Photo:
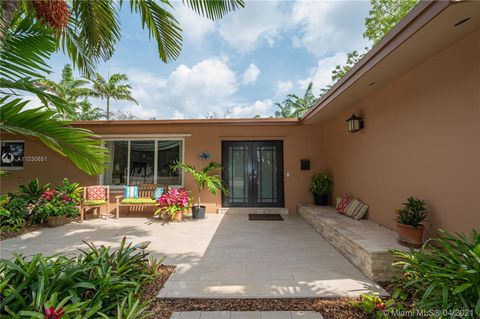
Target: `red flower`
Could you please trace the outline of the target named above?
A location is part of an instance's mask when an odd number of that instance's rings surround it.
[[[382,303],[378,303],[375,305],[375,309],[378,310],[385,310],[386,308],[386,307],[385,303],[381,302]]]
[[[60,308],[56,310],[55,311],[54,307],[50,307],[45,309],[45,313],[46,319],[58,319],[62,317],[64,315],[63,308]]]

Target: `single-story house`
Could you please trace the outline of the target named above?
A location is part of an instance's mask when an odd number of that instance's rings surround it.
[[[308,190],[312,174],[323,169],[331,170],[334,181],[334,197],[348,192],[369,204],[368,219],[393,229],[395,224],[394,212],[411,194],[427,201],[430,213],[429,229],[443,228],[453,231],[467,231],[480,225],[480,3],[465,1],[425,1],[416,6],[407,16],[300,119],[197,119],[175,120],[79,121],[71,125],[92,130],[104,140],[111,156],[111,164],[102,176],[89,176],[79,171],[66,159],[47,148],[38,141],[18,136],[2,136],[2,142],[23,141],[26,160],[12,175],[2,179],[1,192],[7,192],[37,176],[43,182],[60,182],[63,176],[86,185],[109,184],[112,192],[118,192],[122,184],[153,183],[183,186],[188,189],[196,189],[190,176],[174,173],[168,168],[171,161],[184,161],[199,167],[211,160],[224,164],[223,177],[231,190],[228,196],[203,194],[202,201],[207,204],[207,211],[212,212],[221,207],[285,207],[294,215],[298,203],[310,203],[314,201]],[[356,133],[348,132],[346,120],[353,114],[363,119],[363,128]]]

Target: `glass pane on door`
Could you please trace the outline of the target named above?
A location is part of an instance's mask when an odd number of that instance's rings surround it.
[[[229,192],[227,201],[231,203],[246,204],[249,200],[249,179],[248,168],[250,157],[248,145],[231,145],[226,148],[227,154],[226,153],[227,160],[226,167],[224,167],[228,176],[228,180],[227,184]]]
[[[276,146],[257,146],[256,149],[257,166],[256,179],[256,190],[257,202],[262,203],[275,203],[278,201],[277,192],[277,150]]]

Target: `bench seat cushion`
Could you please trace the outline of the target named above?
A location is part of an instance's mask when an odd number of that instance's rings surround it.
[[[85,200],[83,203],[84,206],[95,206],[102,205],[106,204],[106,200],[96,199],[98,200]]]
[[[151,198],[126,198],[121,201],[121,204],[129,204],[146,205],[144,204],[152,205],[156,204],[156,200]]]

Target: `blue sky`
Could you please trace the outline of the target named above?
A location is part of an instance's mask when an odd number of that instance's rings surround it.
[[[289,93],[302,94],[309,81],[313,81],[316,93],[330,82],[330,73],[334,66],[346,62],[346,52],[361,50],[370,44],[363,38],[364,22],[370,6],[369,1],[247,1],[245,8],[228,14],[224,19],[214,22],[198,16],[179,2],[175,2],[175,14],[182,25],[184,41],[180,59],[165,65],[158,57],[155,41],[149,39],[147,30],[142,30],[139,17],[130,13],[126,5],[121,14],[122,40],[118,43],[115,55],[109,62],[98,64],[98,70],[104,75],[115,73],[126,73],[133,88],[133,94],[140,105],[133,105],[129,102],[112,102],[112,109],[129,111],[140,118],[203,118],[209,114],[214,114],[219,117],[251,117],[257,114],[267,117],[272,115],[276,108],[273,103],[279,102]],[[69,61],[64,55],[57,54],[52,57],[53,79],[58,79],[63,65]],[[96,106],[104,107],[102,101],[95,101]]]

